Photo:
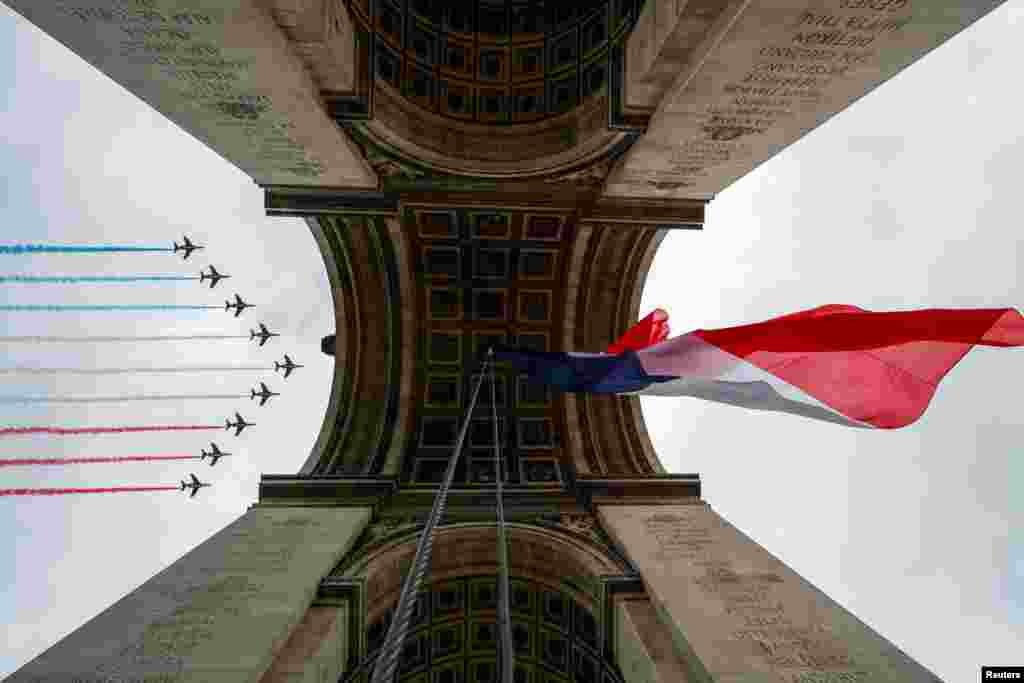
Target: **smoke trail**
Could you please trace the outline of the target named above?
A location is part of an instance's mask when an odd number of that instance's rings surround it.
[[[198,280],[198,276],[38,276],[16,275],[0,276],[0,284],[21,283],[43,283],[66,284],[93,283],[119,283],[142,282],[175,281],[185,281]]]
[[[84,397],[68,396],[0,396],[0,404],[11,403],[63,403],[84,404],[118,402],[180,400],[212,400],[246,398],[247,394],[186,394],[182,395],[137,395]]]
[[[219,310],[221,306],[211,305],[95,305],[90,304],[80,305],[20,305],[14,304],[12,305],[0,305],[0,311],[39,311],[50,312],[73,311],[141,311],[148,310],[152,311],[163,310],[208,310],[212,309]]]
[[[20,367],[0,368],[0,374],[22,374],[41,375],[64,374],[91,375],[149,374],[154,373],[226,372],[238,372],[265,371],[272,370],[274,366],[262,365],[237,365],[233,366],[199,366],[165,367],[115,368],[52,368]]]
[[[162,491],[175,491],[180,490],[178,486],[126,486],[122,487],[94,488],[53,488],[31,489],[0,489],[0,496],[50,495],[82,494],[87,493],[108,493]]]
[[[125,342],[158,341],[212,340],[231,339],[249,339],[248,335],[197,335],[175,336],[162,335],[162,336],[22,336],[0,336],[0,342],[50,343],[55,342],[83,343],[94,342]]]
[[[0,467],[9,466],[40,465],[60,465],[108,463],[144,461],[187,460],[199,460],[202,456],[188,455],[169,455],[167,456],[126,456],[104,457],[56,458],[32,458],[10,459],[0,459]]]
[[[0,436],[13,436],[29,434],[49,434],[63,436],[86,434],[125,433],[161,431],[185,431],[208,430],[223,430],[223,425],[153,425],[151,426],[102,427],[65,428],[59,427],[14,427],[0,428]]]
[[[16,244],[14,245],[0,245],[0,254],[52,253],[98,253],[121,252],[172,252],[173,248],[149,246],[105,245],[106,246],[66,245],[24,244]]]

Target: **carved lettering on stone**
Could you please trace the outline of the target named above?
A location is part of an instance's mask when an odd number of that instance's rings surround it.
[[[355,158],[336,127],[324,114],[311,80],[290,64],[275,75],[266,74],[267,50],[280,50],[287,46],[271,40],[266,47],[255,45],[251,35],[265,36],[257,3],[225,9],[201,0],[56,0],[52,3],[12,0],[11,4],[120,82],[255,177],[258,182],[285,183],[370,184],[364,167],[351,167]]]
[[[649,516],[644,522],[645,530],[657,541],[659,548],[658,557],[663,560],[676,559],[698,559],[712,543],[711,530],[700,525],[691,518],[664,513]]]
[[[689,579],[703,595],[712,596],[722,605],[726,626],[725,639],[740,643],[747,643],[761,653],[767,666],[776,671],[799,670],[798,675],[809,673],[829,675],[848,672],[834,670],[854,668],[855,662],[844,644],[832,635],[822,623],[800,624],[787,612],[781,588],[787,583],[785,577],[773,571],[738,571],[732,558],[715,554],[721,527],[697,514],[677,514],[665,512],[646,516],[643,521],[644,529],[657,545],[656,557],[663,561],[682,562],[700,573]],[[842,679],[822,678],[829,683],[839,683]],[[808,678],[805,683],[817,680]]]
[[[639,192],[665,197],[710,198],[756,166],[894,73],[896,68],[942,42],[998,3],[988,2],[965,11],[948,1],[923,9],[911,0],[825,0],[813,3],[774,3],[759,1],[746,6],[722,38],[678,90],[666,92],[645,136],[627,153],[624,163],[613,172],[605,188],[609,195],[621,196]],[[670,38],[663,49],[666,53],[686,48],[684,32]],[[633,84],[643,91],[643,83],[635,78]]]

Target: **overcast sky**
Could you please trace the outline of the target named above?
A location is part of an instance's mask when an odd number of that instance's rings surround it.
[[[3,376],[1,395],[234,392],[262,379],[285,395],[260,410],[247,400],[87,406],[0,406],[3,426],[220,422],[235,408],[259,425],[238,438],[210,432],[223,448],[237,454],[213,467],[197,462],[0,469],[0,487],[172,484],[193,470],[216,485],[190,502],[180,492],[0,499],[0,533],[12,548],[0,566],[0,676],[9,674],[231,521],[256,500],[259,473],[295,473],[309,454],[325,409],[333,363],[319,352],[319,338],[334,328],[326,275],[309,231],[300,220],[264,218],[261,194],[249,178],[71,53],[0,4],[0,242],[153,243],[165,246],[185,232],[208,247],[185,263],[170,255],[0,257],[1,274],[190,274],[209,263],[235,276],[212,292],[195,282],[137,285],[0,285],[0,303],[219,303],[234,290],[261,306],[236,320],[219,311],[168,315],[0,313],[0,334],[240,334],[260,320],[286,335],[259,349],[244,341],[90,345],[4,345],[0,365],[107,367],[267,362],[286,352],[308,366],[287,380],[259,374],[109,377],[97,380]],[[752,322],[831,302],[876,309],[1021,306],[1020,159],[1024,157],[1019,66],[1024,63],[1024,0],[1011,1],[733,186],[711,203],[705,231],[673,233],[662,243],[645,290],[643,309],[666,307],[676,332]],[[1024,663],[1023,405],[1012,382],[1024,372],[1024,352],[977,348],[947,377],[922,420],[904,430],[873,432],[683,399],[643,398],[648,429],[668,470],[702,474],[705,498],[714,509],[947,682],[977,680],[980,665]],[[63,438],[20,437],[0,439],[0,457],[196,453],[208,442],[201,433]]]

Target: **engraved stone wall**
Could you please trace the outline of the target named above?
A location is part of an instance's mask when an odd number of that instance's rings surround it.
[[[216,2],[205,0],[64,0],[49,2],[30,0],[5,0],[8,5],[254,178],[260,184],[376,187],[376,176],[345,136],[327,116],[320,102],[318,91],[302,63],[265,7],[255,0]]]
[[[940,680],[868,627],[710,509],[705,505],[601,506],[599,514],[606,527],[641,571],[643,582],[694,681],[755,681],[759,683],[861,683],[898,680],[910,683],[935,683]]]
[[[965,3],[953,0],[735,0],[728,3],[713,1],[689,2],[678,15],[679,30],[673,30],[660,49],[659,58],[675,72],[673,81],[655,103],[650,95],[665,86],[665,68],[654,68],[658,73],[633,73],[625,87],[628,105],[631,88],[640,105],[657,105],[647,132],[630,150],[611,175],[605,189],[606,196],[644,195],[677,198],[709,199],[760,164],[999,5],[998,0]]]
[[[6,679],[12,683],[43,680],[48,682],[105,683],[130,680],[191,681],[258,681],[308,610],[320,581],[349,549],[369,518],[369,508],[254,508]]]

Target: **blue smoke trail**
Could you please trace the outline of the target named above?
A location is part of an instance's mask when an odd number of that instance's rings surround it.
[[[198,280],[197,276],[42,276],[9,275],[0,277],[0,284],[17,283],[49,283],[68,284],[114,282],[118,283],[160,281],[181,281]]]
[[[171,252],[172,248],[165,247],[145,246],[110,245],[103,246],[69,245],[23,244],[0,245],[0,254],[56,253],[93,253],[126,252]]]
[[[65,311],[147,311],[170,310],[220,310],[221,306],[201,305],[21,305],[13,304],[11,305],[0,305],[0,311],[60,312]]]

